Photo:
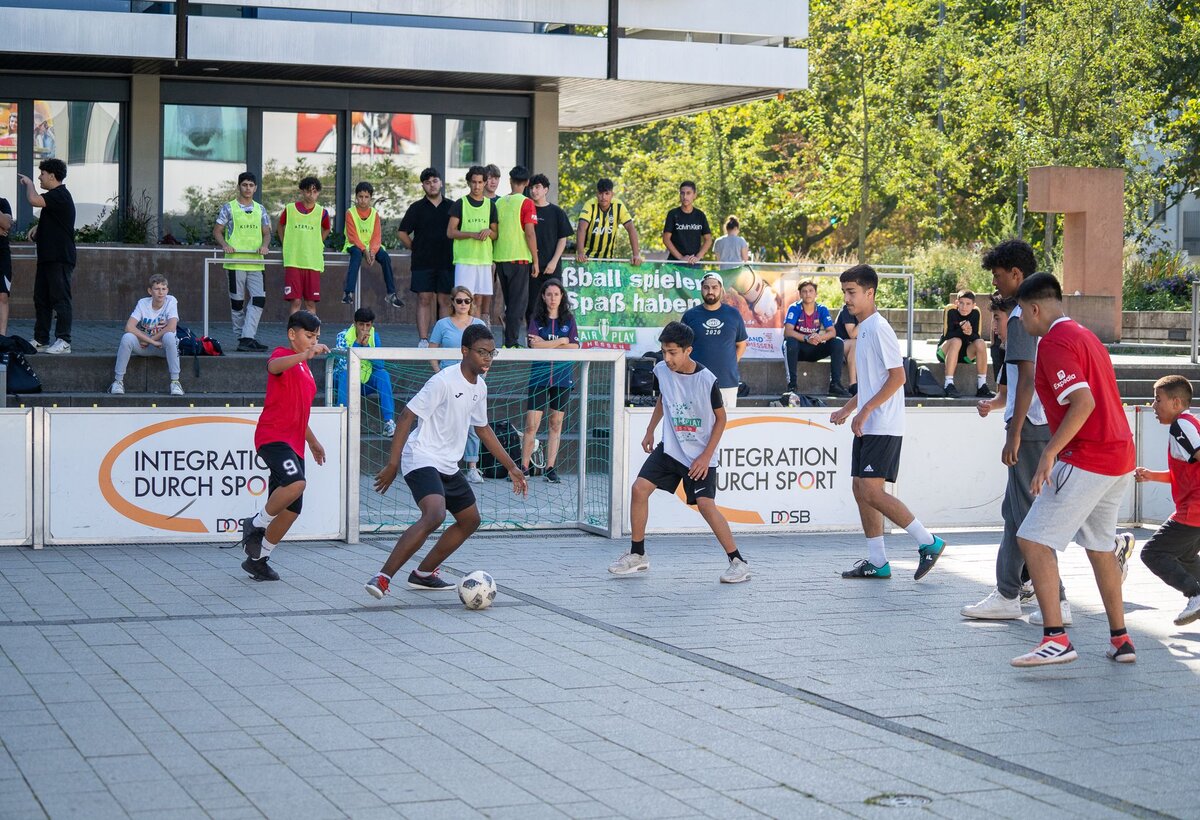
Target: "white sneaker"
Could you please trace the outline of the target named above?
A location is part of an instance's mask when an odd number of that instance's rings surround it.
[[[387,420],[384,424],[384,433],[388,438],[393,437],[396,431],[396,424],[394,420]]]
[[[420,349],[425,349],[429,348],[429,343],[428,339],[420,339],[417,346]]]
[[[180,381],[178,380],[173,380],[170,382],[169,391],[170,395],[175,396],[184,396],[185,394]]]
[[[1129,572],[1129,562],[1133,555],[1136,545],[1134,534],[1127,532],[1116,534],[1115,541],[1116,546],[1115,552],[1121,571],[1121,576],[1122,584],[1126,579]]]
[[[649,570],[649,562],[645,555],[640,555],[630,552],[622,556],[608,567],[608,571],[614,575],[623,576],[628,576]]]
[[[114,380],[110,386],[109,393],[115,395],[123,395],[125,392],[124,386],[122,380]]]
[[[1070,603],[1066,600],[1061,600],[1061,607],[1062,624],[1064,627],[1072,625],[1072,617]],[[1040,608],[1032,613],[1029,618],[1029,623],[1036,626],[1044,626],[1044,621]]]
[[[1054,638],[1044,637],[1039,645],[1032,651],[1012,659],[1011,665],[1015,667],[1030,667],[1068,663],[1076,660],[1078,656],[1068,637],[1064,634]]]
[[[1200,618],[1200,595],[1189,597],[1187,604],[1180,614],[1174,619],[1174,624],[1178,626],[1183,626],[1193,622]]]
[[[54,343],[45,348],[42,352],[53,355],[66,354],[71,353],[71,344],[62,339],[56,339]]]
[[[467,482],[474,484],[480,484],[484,483],[484,477],[478,467],[469,468],[466,473]]]
[[[976,604],[964,606],[960,611],[962,616],[975,619],[994,620],[1019,619],[1022,614],[1019,598],[1007,599],[997,589],[993,589],[986,598]]]
[[[720,575],[720,583],[740,583],[750,580],[751,576],[751,571],[749,565],[744,561],[738,558],[734,558],[729,564],[728,568]]]

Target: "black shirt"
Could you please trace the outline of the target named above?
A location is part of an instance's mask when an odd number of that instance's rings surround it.
[[[835,328],[837,337],[847,341],[851,338],[848,330],[847,325],[856,326],[858,322],[856,318],[849,310],[846,306],[843,306],[838,315],[835,321]]]
[[[552,203],[542,207],[536,207],[537,222],[535,228],[535,233],[538,252],[538,259],[543,271],[553,256],[559,240],[565,237],[569,239],[574,233],[569,218],[563,209]],[[555,274],[561,273],[560,268],[556,266]]]
[[[436,207],[425,197],[410,205],[400,223],[399,230],[409,234],[412,240],[411,270],[447,270],[452,268],[452,241],[446,236],[452,203],[445,196]]]
[[[671,258],[684,258],[690,255],[698,255],[703,241],[703,236],[711,233],[706,216],[701,210],[695,208],[689,213],[684,213],[682,208],[674,208],[668,212],[662,233],[668,234],[679,255]]]
[[[42,194],[45,204],[41,211],[37,227],[36,240],[38,262],[51,262],[76,265],[76,252],[74,239],[76,212],[72,196],[64,184]]]
[[[973,308],[971,312],[965,316],[960,313],[957,307],[951,306],[945,311],[943,333],[939,341],[939,345],[952,338],[958,338],[967,346],[980,338],[981,312],[978,307]],[[965,321],[969,323],[970,329],[969,333],[963,331],[960,324]]]
[[[11,254],[10,250],[9,237],[6,235],[0,237],[0,276],[5,278],[11,281],[12,275]],[[0,196],[0,213],[6,214],[12,216],[12,211],[9,202]]]

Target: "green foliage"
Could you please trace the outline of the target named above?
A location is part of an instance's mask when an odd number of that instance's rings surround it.
[[[1200,269],[1185,264],[1178,255],[1164,252],[1159,252],[1146,257],[1127,249],[1123,287],[1123,309],[1127,311],[1179,311],[1191,309],[1192,283],[1200,279]]]

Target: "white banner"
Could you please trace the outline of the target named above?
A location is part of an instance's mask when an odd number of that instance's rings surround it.
[[[0,413],[0,453],[4,453],[4,490],[0,495],[0,545],[23,545],[30,542],[33,532],[32,512],[33,460],[33,436],[32,425],[33,409],[2,409]]]
[[[1157,471],[1168,470],[1169,426],[1159,423],[1150,407],[1137,407],[1136,422],[1138,426],[1139,458],[1138,465]],[[1151,525],[1161,524],[1174,513],[1175,507],[1170,484],[1158,482],[1149,482],[1138,485],[1141,496],[1140,518],[1143,523]]]
[[[254,450],[253,435],[260,409],[53,409],[47,411],[45,543],[166,542],[237,540],[240,519],[260,510],[267,498],[268,472]],[[305,454],[306,487],[303,510],[288,538],[322,539],[344,537],[345,525],[344,409],[313,408],[310,426],[326,452],[326,464],[318,466],[309,452]]]
[[[856,530],[861,526],[850,483],[852,434],[849,423],[835,428],[828,420],[833,409],[756,408],[733,410],[718,450],[721,456],[717,502],[734,531],[753,532],[771,531]],[[1003,526],[1001,506],[1008,472],[999,459],[1006,435],[1001,412],[981,419],[973,407],[908,408],[898,481],[889,487],[923,523],[932,528]],[[675,496],[655,491],[650,500],[649,533],[705,532],[709,529],[698,512],[686,505],[681,487]],[[628,493],[646,457],[640,445],[652,410],[647,408],[627,409],[627,465],[625,485]],[[1133,520],[1133,489],[1121,509],[1121,521]],[[1127,418],[1134,425],[1134,408],[1127,408]],[[1165,432],[1159,449],[1165,452]],[[623,525],[629,530],[628,512]]]

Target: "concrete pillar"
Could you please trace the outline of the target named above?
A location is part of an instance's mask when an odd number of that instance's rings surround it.
[[[1119,341],[1121,330],[1124,224],[1124,170],[1115,168],[1081,168],[1048,166],[1029,169],[1028,210],[1065,214],[1061,243],[1063,251],[1063,292],[1069,296],[1079,292],[1082,296],[1098,297],[1085,312],[1100,326],[1090,325],[1104,341]]]
[[[126,126],[128,130],[130,151],[127,160],[127,174],[129,194],[133,202],[140,201],[143,190],[150,200],[150,210],[154,217],[150,233],[153,242],[158,236],[158,217],[160,212],[161,170],[160,156],[162,143],[160,81],[157,75],[132,74],[131,80],[128,122]]]
[[[550,201],[558,202],[559,112],[559,92],[536,91],[533,95],[532,115],[530,122],[532,154],[529,170],[533,173],[542,173],[548,177],[551,184]]]

